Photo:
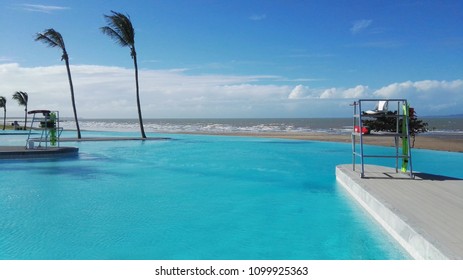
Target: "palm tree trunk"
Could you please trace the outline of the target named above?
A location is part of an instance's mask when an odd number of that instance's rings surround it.
[[[73,85],[71,75],[70,69],[69,62],[67,57],[64,58],[65,61],[69,82],[71,94],[72,103],[74,115],[75,123],[76,121],[77,135],[78,139],[81,139],[81,134],[79,125],[78,120],[75,102]]]
[[[135,51],[133,48],[133,56],[135,72],[136,93],[136,97],[138,110],[139,121],[142,138],[147,138],[144,129],[142,115],[140,101],[139,94],[139,90],[138,71],[137,59]]]
[[[25,116],[24,129],[22,130],[26,130],[27,129],[26,125],[27,127],[27,105],[25,108]]]
[[[6,124],[6,108],[4,108],[4,117],[3,130],[5,130]]]

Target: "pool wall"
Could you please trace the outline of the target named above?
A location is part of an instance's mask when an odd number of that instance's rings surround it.
[[[395,209],[386,202],[378,199],[367,191],[363,186],[368,180],[359,181],[359,174],[351,171],[352,169],[351,165],[342,165],[336,167],[336,179],[369,214],[383,227],[393,238],[397,240],[402,247],[415,259],[427,259],[444,260],[448,258],[427,239],[425,238],[406,222],[406,217],[401,218]]]

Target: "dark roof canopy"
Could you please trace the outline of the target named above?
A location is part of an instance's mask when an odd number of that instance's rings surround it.
[[[41,113],[45,115],[47,115],[51,113],[51,111],[49,110],[31,110],[33,111],[29,111],[28,114],[32,114]]]

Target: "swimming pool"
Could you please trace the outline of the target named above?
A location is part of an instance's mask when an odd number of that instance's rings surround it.
[[[334,171],[336,165],[351,162],[350,144],[251,138],[189,135],[169,135],[174,140],[162,141],[90,142],[71,143],[80,148],[80,157],[65,159],[9,160],[0,162],[3,178],[0,187],[0,259],[219,259],[401,259],[409,257],[349,196],[336,182]],[[102,136],[127,136],[136,134],[103,132],[94,134]],[[422,157],[435,152],[423,151]],[[416,162],[415,168],[425,168]]]

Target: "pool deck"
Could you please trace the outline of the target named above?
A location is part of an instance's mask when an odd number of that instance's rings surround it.
[[[36,158],[42,158],[72,156],[77,155],[79,149],[75,147],[54,147],[42,148],[28,149],[24,146],[0,146],[0,159],[20,159],[29,158],[27,159]]]
[[[463,259],[463,179],[442,176],[425,173],[415,172],[415,179],[410,178],[408,174],[396,173],[394,168],[372,165],[365,165],[365,178],[361,178],[359,170],[353,171],[352,164],[336,166],[336,177],[338,181],[415,259]]]
[[[41,147],[37,147],[28,149],[24,146],[0,146],[0,159],[4,159],[43,158],[53,157],[72,156],[78,154],[79,149],[75,147],[52,147],[48,146],[47,148]],[[60,142],[77,142],[100,141],[132,141],[136,140],[141,141],[154,141],[171,140],[171,138],[151,137],[146,138],[136,137],[87,137],[82,139],[74,138],[60,138]],[[30,140],[34,143],[34,138]]]

